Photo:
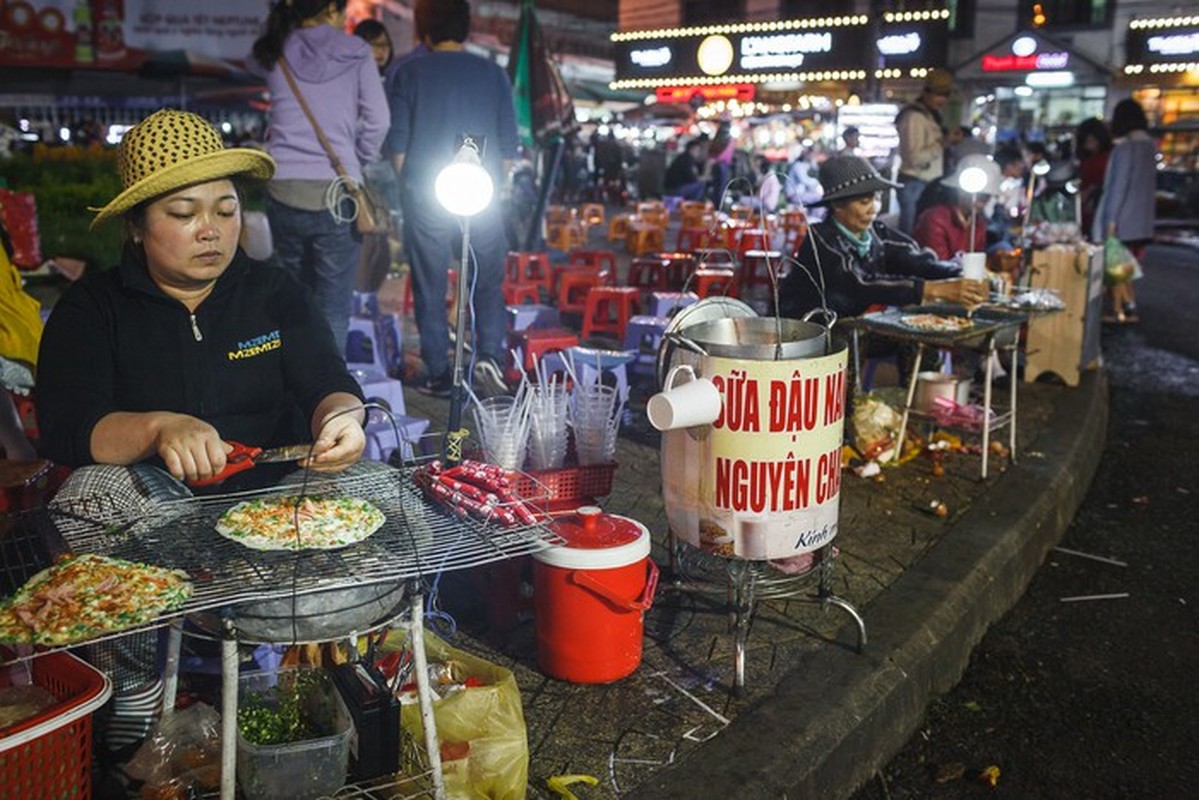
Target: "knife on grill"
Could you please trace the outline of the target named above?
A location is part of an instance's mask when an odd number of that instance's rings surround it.
[[[259,464],[298,461],[308,456],[312,451],[312,443],[291,445],[266,449],[233,441],[228,441],[234,448],[227,456],[226,466],[218,473],[210,478],[188,482],[191,486],[205,486],[218,483],[237,473],[250,469]]]

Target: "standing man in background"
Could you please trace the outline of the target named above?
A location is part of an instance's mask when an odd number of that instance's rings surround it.
[[[512,161],[518,150],[512,87],[506,74],[498,65],[463,50],[470,29],[470,9],[466,0],[417,0],[413,14],[419,39],[432,51],[399,66],[392,102],[392,124],[388,141],[400,179],[404,237],[411,266],[415,316],[426,375],[418,390],[429,395],[448,397],[452,388],[449,327],[445,303],[449,268],[461,236],[459,220],[439,206],[433,185],[440,170],[452,161],[465,135],[483,143],[482,162],[495,183],[497,200],[471,220],[471,278],[476,386],[492,395],[507,390],[500,365],[505,354],[506,312],[502,291],[506,242],[499,202]]]
[[[919,198],[929,183],[941,177],[944,171],[944,137],[941,115],[953,87],[952,77],[944,69],[934,68],[928,72],[920,98],[902,108],[896,118],[899,141],[899,180],[902,186],[898,191],[900,208],[899,229],[910,236],[914,229]]]

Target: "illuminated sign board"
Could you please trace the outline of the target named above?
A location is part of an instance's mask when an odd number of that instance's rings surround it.
[[[1062,70],[1068,68],[1070,58],[1068,52],[1061,51],[1019,56],[1014,54],[1001,56],[991,55],[983,55],[981,62],[982,69],[987,72],[1008,71]]]
[[[1126,63],[1132,65],[1192,64],[1199,60],[1199,14],[1197,16],[1134,20],[1130,22],[1125,41]]]
[[[705,101],[734,100],[741,102],[752,102],[755,96],[755,86],[751,84],[725,84],[727,85],[658,87],[655,91],[656,102],[669,103],[689,103],[698,93]]]
[[[831,80],[864,80],[871,71],[879,77],[921,77],[929,68],[946,64],[949,12],[942,9],[911,12],[887,12],[876,28],[865,14],[613,33],[616,80],[611,84],[614,89],[705,86]]]

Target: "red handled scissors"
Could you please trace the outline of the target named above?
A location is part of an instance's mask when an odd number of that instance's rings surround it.
[[[237,473],[250,469],[259,464],[298,461],[307,457],[312,451],[312,444],[300,444],[268,449],[247,445],[234,441],[227,441],[234,448],[227,456],[226,466],[213,477],[187,482],[193,486],[205,486],[218,483]]]

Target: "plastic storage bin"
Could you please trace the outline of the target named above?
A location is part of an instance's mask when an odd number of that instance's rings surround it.
[[[332,702],[334,734],[282,745],[254,745],[238,734],[237,769],[238,782],[247,800],[311,800],[332,795],[346,783],[351,740],[354,730],[349,712],[331,681],[325,681]],[[277,673],[250,673],[238,679],[243,700],[248,692],[260,692]]]
[[[91,792],[92,715],[111,697],[112,685],[105,675],[70,653],[53,653],[38,657],[30,663],[31,682],[42,687],[57,697],[60,702],[42,713],[0,730],[0,799],[5,800],[28,800],[32,798],[90,798]]]

